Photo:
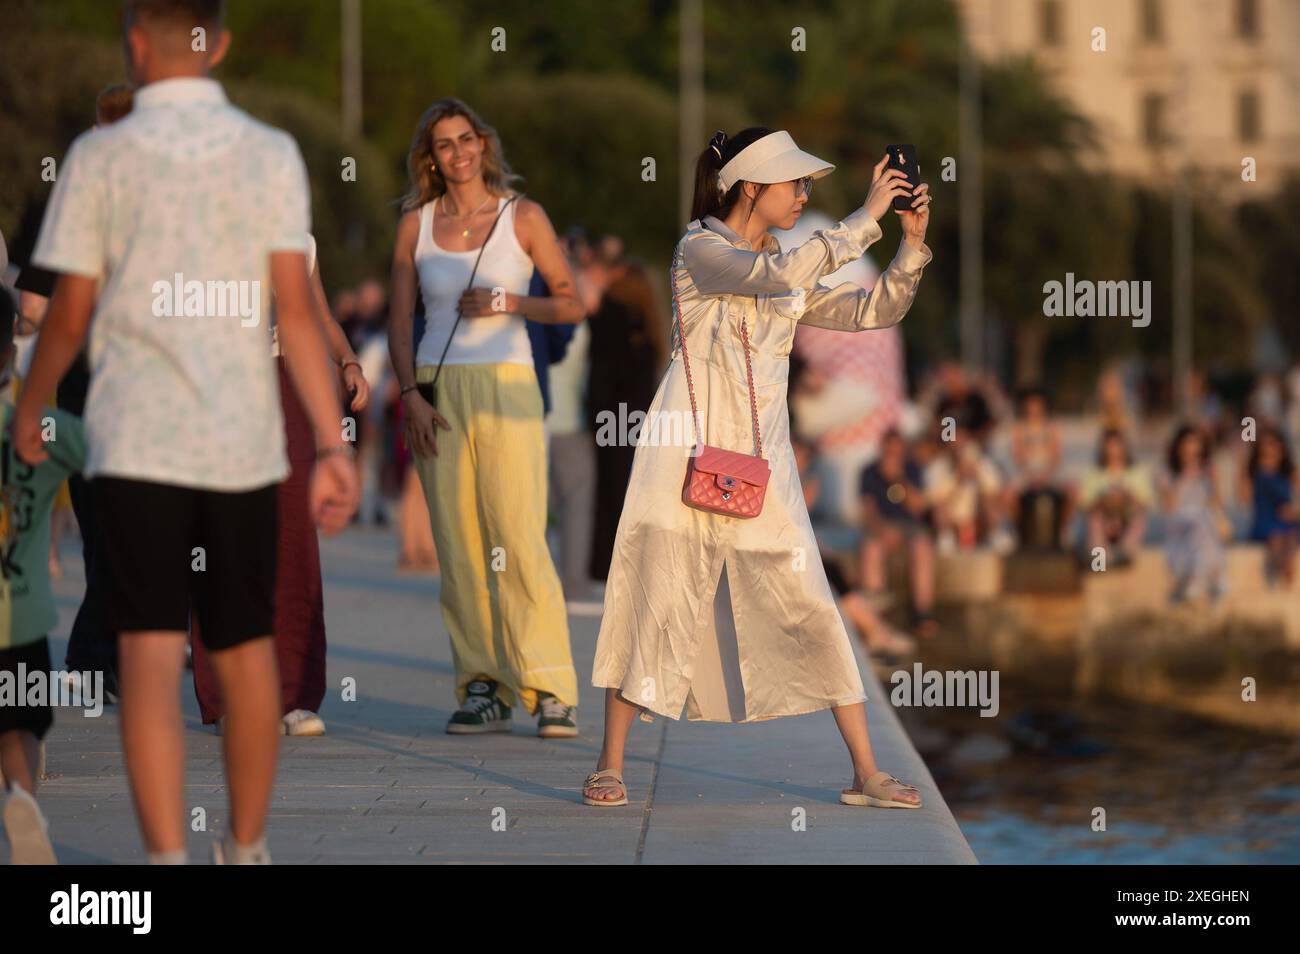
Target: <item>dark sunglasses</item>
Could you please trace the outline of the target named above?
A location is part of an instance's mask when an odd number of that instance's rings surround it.
[[[794,185],[794,194],[796,198],[803,196],[811,196],[814,181],[812,176],[806,176],[793,181]]]

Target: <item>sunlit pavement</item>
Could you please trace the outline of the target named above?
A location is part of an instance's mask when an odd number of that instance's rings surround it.
[[[569,616],[581,695],[579,739],[546,742],[535,736],[535,719],[517,709],[513,735],[447,736],[443,729],[453,707],[451,650],[438,613],[436,578],[397,575],[395,538],[379,531],[353,530],[323,543],[329,658],[324,738],[286,739],[267,830],[276,863],[507,862],[714,863],[727,862],[972,863],[974,856],[866,666],[873,743],[881,766],[920,788],[926,805],[917,811],[841,807],[837,792],[849,782],[849,763],[829,712],[750,725],[713,725],[662,720],[633,726],[626,773],[631,802],[623,808],[584,807],[579,789],[600,748],[602,692],[588,684],[599,618],[586,611]],[[47,743],[47,779],[39,794],[60,860],[66,863],[140,863],[143,859],[120,753],[115,708],[94,720],[61,708]],[[226,816],[219,736],[201,725],[188,679],[183,691],[187,724],[187,796],[193,819],[191,859],[205,863]],[[59,666],[82,587],[78,544],[70,538],[63,545],[65,577],[55,585],[61,615],[51,654]],[[344,690],[355,680],[355,701],[344,701]]]

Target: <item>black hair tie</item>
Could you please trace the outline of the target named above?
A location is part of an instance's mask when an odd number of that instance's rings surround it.
[[[714,134],[708,146],[713,150],[719,161],[722,161],[722,148],[726,145],[727,137],[724,131],[719,130]]]

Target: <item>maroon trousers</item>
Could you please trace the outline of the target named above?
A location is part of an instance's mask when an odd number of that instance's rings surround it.
[[[280,678],[283,714],[299,708],[318,713],[325,694],[326,643],[320,558],[317,531],[309,508],[309,484],[315,460],[315,442],[311,425],[297,394],[282,357],[277,362],[286,435],[286,448],[291,468],[290,476],[278,486],[278,544],[274,623],[274,638]],[[195,688],[203,723],[212,724],[224,714],[219,685],[209,654],[198,635],[198,620],[193,618],[191,640]]]

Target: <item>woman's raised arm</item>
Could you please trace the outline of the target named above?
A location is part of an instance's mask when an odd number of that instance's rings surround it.
[[[900,321],[908,311],[914,299],[924,266],[931,260],[932,254],[927,246],[917,249],[904,240],[891,264],[881,274],[870,291],[850,282],[831,288],[818,284],[804,298],[802,315],[797,316],[801,324],[828,329],[855,332],[890,326]]]
[[[704,229],[683,240],[683,262],[698,290],[705,295],[782,293],[797,288],[811,288],[819,278],[860,257],[869,245],[878,240],[882,233],[879,225],[863,206],[834,226],[817,231],[807,242],[787,252],[763,253],[737,248],[721,235]]]

